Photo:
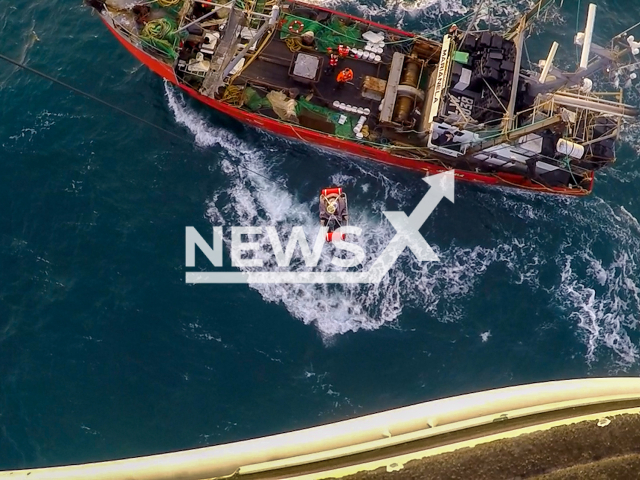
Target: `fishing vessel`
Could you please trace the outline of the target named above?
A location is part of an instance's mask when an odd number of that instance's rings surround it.
[[[507,186],[542,192],[579,196],[592,192],[596,171],[615,162],[615,145],[624,122],[635,120],[640,111],[624,102],[625,89],[634,90],[640,45],[627,29],[604,47],[592,41],[597,7],[591,3],[584,31],[574,37],[582,52],[575,71],[564,71],[554,64],[558,43],[552,43],[547,58],[534,65],[525,61],[525,38],[554,2],[541,0],[504,33],[476,27],[482,22],[472,20],[465,30],[452,24],[440,42],[322,7],[291,0],[232,0],[228,3],[206,0],[87,0],[117,39],[142,63],[199,101],[242,122],[291,139],[430,175],[453,169],[457,179],[491,185]],[[598,93],[595,83],[613,85]]]

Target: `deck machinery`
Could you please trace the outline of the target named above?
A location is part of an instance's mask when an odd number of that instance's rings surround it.
[[[573,72],[562,71],[553,64],[558,44],[552,44],[548,57],[535,66],[523,64],[524,43],[532,25],[554,5],[552,0],[542,0],[505,33],[452,27],[439,42],[316,6],[289,0],[234,0],[226,4],[205,0],[158,0],[150,5],[142,0],[86,0],[100,12],[102,18],[131,52],[158,73],[203,102],[246,123],[294,139],[429,174],[455,169],[458,179],[562,194],[583,195],[592,191],[595,171],[615,161],[615,144],[623,122],[638,117],[638,109],[623,103],[624,88],[602,93],[594,92],[594,83],[607,79],[632,91],[640,45],[628,31],[615,37],[606,48],[592,41],[597,7],[590,5],[585,30],[577,34],[574,41],[583,49],[579,64]],[[348,68],[354,76],[347,84],[336,81],[337,74]]]

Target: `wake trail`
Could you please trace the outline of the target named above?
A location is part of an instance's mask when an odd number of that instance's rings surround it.
[[[417,262],[411,253],[405,251],[389,274],[377,285],[349,285],[249,284],[267,301],[282,304],[290,314],[307,324],[314,324],[325,339],[352,331],[376,329],[396,321],[406,307],[419,308],[443,321],[460,320],[465,314],[459,300],[473,294],[475,285],[493,262],[504,263],[513,274],[516,281],[535,283],[537,261],[528,257],[523,267],[520,256],[534,257],[536,253],[519,246],[515,241],[490,248],[481,247],[465,248],[452,244],[444,248],[432,245],[441,262],[437,264]],[[316,198],[301,203],[293,194],[291,188],[276,186],[264,178],[249,172],[240,172],[236,166],[237,162],[268,177],[276,178],[277,173],[272,170],[273,158],[248,145],[228,131],[211,126],[205,119],[189,108],[181,95],[167,85],[166,92],[169,106],[177,121],[192,132],[199,146],[220,148],[219,164],[225,179],[224,186],[207,201],[207,216],[213,225],[276,226],[284,245],[293,225],[303,226],[311,245],[319,229]],[[363,233],[356,241],[366,252],[363,271],[375,260],[395,234],[395,230],[381,215],[388,197],[402,198],[400,187],[379,173],[365,176],[360,189],[365,190],[372,186],[385,192],[383,199],[375,201],[368,209],[351,212],[351,224],[362,228]],[[263,235],[258,241],[264,248],[260,253],[266,271],[280,269],[268,249],[268,239]],[[316,271],[336,271],[330,261],[333,253],[331,245],[326,244]],[[357,178],[335,172],[325,183],[348,182],[357,189]],[[306,271],[308,267],[294,257],[290,271]]]
[[[453,242],[444,246],[432,245],[441,262],[420,264],[406,251],[379,285],[250,285],[268,302],[281,303],[292,316],[314,326],[326,338],[352,331],[376,329],[395,322],[406,308],[417,308],[441,321],[459,321],[465,319],[465,300],[474,296],[476,286],[492,265],[502,265],[508,273],[510,283],[527,285],[532,292],[547,291],[551,300],[582,333],[588,363],[595,363],[607,350],[616,364],[625,369],[637,361],[639,352],[633,340],[640,315],[640,296],[636,272],[640,258],[640,228],[635,217],[622,207],[615,211],[603,200],[597,199],[585,209],[575,199],[545,196],[496,188],[489,193],[479,192],[477,199],[501,212],[507,211],[532,225],[525,235],[505,231],[507,238],[497,238],[488,246],[462,247]],[[302,203],[286,185],[286,174],[277,172],[272,154],[252,147],[228,131],[214,126],[187,106],[182,96],[167,85],[165,94],[176,121],[192,131],[198,146],[218,149],[220,169],[225,178],[225,186],[213,194],[207,202],[207,216],[213,225],[276,226],[284,245],[292,225],[303,225],[311,244],[318,230],[317,198]],[[367,252],[364,269],[385,247],[396,232],[381,216],[391,198],[402,204],[409,194],[377,169],[369,170],[353,163],[362,175],[354,176],[339,172],[326,178],[326,185],[338,184],[363,193],[381,190],[385,196],[352,215],[352,224],[362,227],[364,233],[357,241]],[[395,19],[399,25],[408,14],[427,16],[430,28],[448,16],[468,14],[470,5],[466,2],[431,0],[410,3],[393,0],[374,7],[349,0],[320,2],[328,7],[349,6],[369,17],[380,15]],[[518,13],[532,5],[525,0],[513,2],[488,1],[478,18],[486,23],[513,21]],[[540,271],[555,268],[557,282],[552,285],[540,285]],[[325,246],[319,266],[321,272],[335,269],[329,262],[332,253]],[[612,245],[609,258],[604,258],[594,244],[601,239]],[[266,269],[279,269],[270,253],[263,256]],[[308,267],[294,260],[292,271],[303,271]],[[261,175],[237,169],[238,163]],[[280,181],[275,188],[269,178]],[[551,22],[563,20],[552,15]],[[259,241],[266,247],[265,238]]]

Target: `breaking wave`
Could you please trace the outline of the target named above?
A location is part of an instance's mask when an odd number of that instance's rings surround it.
[[[350,331],[371,330],[396,321],[406,307],[421,309],[442,321],[459,320],[465,315],[460,300],[472,293],[477,282],[493,263],[502,263],[510,272],[515,283],[537,284],[537,266],[540,262],[535,251],[521,239],[514,239],[511,243],[488,247],[467,248],[453,244],[443,248],[432,244],[441,261],[437,263],[419,263],[407,250],[379,285],[350,285],[250,284],[266,301],[283,304],[290,314],[308,324],[314,324],[325,339]],[[197,144],[204,147],[223,147],[219,159],[220,171],[226,178],[224,189],[215,193],[207,203],[207,216],[214,225],[276,226],[284,245],[292,226],[303,225],[311,244],[318,231],[317,198],[305,202],[297,200],[294,190],[281,185],[286,179],[284,174],[276,172],[271,159],[261,150],[253,149],[230,132],[213,127],[186,105],[182,96],[167,85],[166,94],[169,105],[177,121],[185,126],[194,134]],[[363,269],[376,258],[395,234],[395,229],[380,215],[388,198],[404,199],[402,188],[379,173],[362,176],[361,191],[373,183],[382,194],[365,210],[351,211],[351,223],[362,228],[363,233],[357,240],[367,254]],[[326,183],[339,182],[353,186],[357,190],[358,182],[355,177],[335,174],[325,179]],[[332,246],[326,245],[318,267],[322,272],[335,269],[330,263]],[[266,269],[278,269],[272,255],[265,251],[262,255]],[[303,262],[293,259],[291,270],[302,271],[307,269]],[[267,248],[267,239],[263,236],[260,242]],[[407,211],[414,205],[403,205]]]
[[[477,286],[489,269],[500,268],[506,273],[505,281],[512,285],[525,285],[534,295],[546,295],[551,306],[560,313],[552,322],[569,322],[584,344],[586,360],[592,365],[602,362],[625,369],[639,360],[637,322],[640,315],[637,269],[640,259],[640,224],[623,206],[612,207],[599,197],[578,200],[509,190],[481,190],[474,193],[474,202],[489,206],[493,216],[507,215],[510,219],[499,226],[505,233],[477,246],[458,245],[455,240],[437,245],[425,234],[440,259],[438,263],[417,263],[411,253],[405,252],[380,285],[250,285],[266,301],[282,304],[291,315],[307,324],[313,324],[325,339],[351,331],[376,329],[383,325],[397,325],[396,321],[406,309],[417,309],[440,321],[463,321],[466,315],[466,305],[473,297]],[[283,246],[293,225],[303,225],[312,244],[318,229],[316,198],[301,202],[294,188],[287,186],[288,177],[274,162],[285,139],[253,148],[228,130],[216,128],[188,107],[180,93],[167,86],[166,95],[175,119],[192,131],[198,146],[219,148],[219,172],[226,177],[226,188],[213,194],[207,202],[207,217],[215,225],[277,226]],[[391,180],[377,168],[368,169],[356,161],[348,165],[358,171],[357,175],[341,172],[314,179],[318,183],[348,186],[350,192],[368,196],[380,192],[364,211],[352,212],[352,224],[364,228],[358,242],[367,252],[365,267],[387,244],[396,232],[381,215],[391,203],[408,212],[413,208],[411,189]],[[472,2],[464,0],[389,0],[381,5],[366,4],[351,0],[315,1],[333,9],[356,10],[359,15],[402,27],[405,21],[424,33],[471,13]],[[485,23],[504,24],[533,4],[528,0],[508,1],[488,0],[477,18]],[[613,167],[602,174],[624,182],[637,178],[635,172],[620,173]],[[636,125],[628,128],[623,139],[640,152]],[[325,246],[319,268],[325,271],[335,268],[329,264],[331,253]],[[546,21],[559,24],[563,20],[557,11],[551,11]],[[271,255],[264,253],[265,266],[278,269]],[[527,227],[523,232],[512,226],[514,215]],[[301,271],[307,268],[294,260],[291,269]]]
[[[607,347],[613,354],[613,359],[620,367],[627,367],[638,361],[637,328],[640,315],[639,279],[637,275],[640,258],[640,231],[637,220],[623,207],[613,208],[600,199],[594,199],[592,213],[572,215],[579,226],[592,228],[593,236],[573,246],[570,235],[562,245],[557,260],[561,273],[561,279],[556,298],[582,330],[587,346],[587,358],[591,363],[602,359],[596,354],[601,347]]]
[[[511,191],[505,191],[496,199],[492,194],[480,194],[484,201],[493,203],[496,208],[505,208],[518,217],[528,222],[532,220],[528,242],[533,250],[545,256],[545,269],[552,278],[543,289],[549,294],[551,304],[560,310],[559,322],[570,322],[578,327],[578,334],[586,347],[586,360],[593,366],[601,363],[625,369],[637,362],[639,356],[637,327],[640,316],[640,305],[638,267],[640,263],[640,223],[624,206],[612,206],[601,198],[575,199]]]
[[[395,26],[428,35],[440,36],[443,28],[453,22],[458,22],[461,27],[466,28],[473,17],[476,21],[475,28],[485,28],[489,24],[493,28],[502,29],[517,18],[520,13],[532,7],[536,2],[532,0],[487,0],[480,2],[473,0],[384,0],[380,3],[364,2],[356,0],[308,0],[307,2],[341,11],[353,11],[359,16],[386,24]],[[552,8],[545,15],[543,22],[561,23],[561,18],[558,9]],[[480,8],[476,16],[474,8]]]

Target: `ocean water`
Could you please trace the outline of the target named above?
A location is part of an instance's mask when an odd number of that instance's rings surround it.
[[[381,212],[400,209],[410,213],[428,189],[418,176],[284,140],[239,124],[189,99],[138,64],[79,0],[0,1],[1,52],[61,79],[183,137],[183,141],[6,64],[0,64],[0,208],[0,469],[53,465],[133,456],[215,444],[300,428],[450,395],[529,382],[588,376],[639,375],[640,261],[640,164],[640,128],[626,127],[616,165],[599,174],[592,197],[572,199],[457,183],[455,205],[444,200],[420,230],[440,257],[439,263],[420,263],[407,251],[380,285],[185,285],[185,226],[195,226],[203,235],[215,225],[275,225],[284,233],[296,224],[317,232],[317,193],[323,187],[339,183],[348,191],[352,223],[364,229],[360,240],[370,262],[395,234]],[[338,0],[325,5],[427,34],[472,12],[469,0]],[[552,40],[562,44],[557,62],[569,66],[576,60],[572,41],[578,16],[583,26],[587,2],[564,1],[564,7],[549,14],[527,46],[532,62],[544,57]],[[640,20],[640,4],[631,0],[600,0],[596,39],[603,41]],[[528,1],[485,1],[481,21],[507,25]],[[198,257],[199,268],[208,269],[203,257]]]

